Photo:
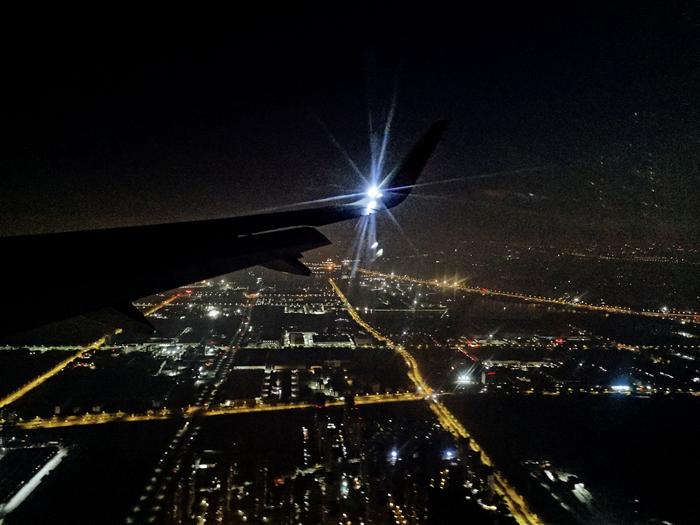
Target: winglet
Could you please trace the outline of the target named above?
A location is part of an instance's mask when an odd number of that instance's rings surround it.
[[[439,120],[433,124],[421,139],[415,144],[404,158],[392,177],[382,190],[385,194],[383,201],[388,209],[401,203],[410,193],[418,178],[449,124],[449,120]]]

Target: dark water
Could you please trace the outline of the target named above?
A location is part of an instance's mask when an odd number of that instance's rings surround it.
[[[499,468],[525,493],[532,490],[532,483],[521,465],[522,460],[545,460],[578,474],[588,487],[603,498],[621,522],[649,522],[650,518],[663,519],[676,523],[700,523],[697,476],[700,471],[700,398],[682,397],[637,398],[625,396],[556,397],[492,396],[451,397],[445,401],[489,453]],[[540,503],[539,511],[546,517],[547,509]],[[636,515],[629,514],[632,508],[639,510]]]

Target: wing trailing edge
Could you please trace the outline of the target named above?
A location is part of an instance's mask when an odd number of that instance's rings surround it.
[[[302,257],[300,253],[298,256],[289,256],[264,262],[261,266],[273,270],[297,275],[306,276],[311,275],[311,270],[299,260]]]

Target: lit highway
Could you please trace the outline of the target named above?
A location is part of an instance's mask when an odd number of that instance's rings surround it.
[[[171,296],[159,303],[146,310],[144,313],[145,316],[149,316],[155,313],[176,300],[181,297],[188,295],[188,292],[183,292],[181,293],[177,293]]]
[[[0,401],[0,409],[19,399],[51,378],[56,375],[73,362],[81,357],[88,352],[99,348],[104,345],[107,340],[108,336],[103,337],[83,347],[77,352],[59,363],[49,370],[37,377],[33,379],[24,385],[1,400]],[[113,334],[117,334],[122,330],[118,329]]]
[[[0,400],[0,408],[7,406],[21,398],[25,395],[56,375],[72,363],[90,351],[99,349],[106,343],[111,336],[120,334],[123,330],[117,327],[114,331],[87,345],[80,348],[78,351],[59,363],[49,370],[30,381],[4,398]],[[144,315],[148,316],[153,314],[182,296],[184,294],[178,293],[155,305],[145,312]]]
[[[659,310],[636,310],[628,307],[612,305],[586,303],[576,299],[571,300],[560,298],[552,298],[517,292],[505,291],[461,284],[461,281],[452,281],[427,280],[405,275],[387,274],[360,268],[358,268],[358,272],[371,277],[379,277],[385,279],[440,288],[447,288],[485,296],[503,297],[522,301],[540,303],[581,310],[659,318],[663,318],[696,323],[700,323],[700,313],[687,311],[680,312],[671,309]]]
[[[394,342],[363,320],[332,278],[329,283],[340,299],[348,313],[355,322],[374,337],[401,355],[408,368],[408,376],[414,384],[418,393],[427,401],[430,408],[437,418],[442,427],[456,437],[468,439],[471,448],[480,454],[481,460],[484,464],[493,467],[493,463],[486,453],[444,404],[439,401],[421,374],[416,361],[412,354],[402,346]],[[494,486],[496,490],[504,499],[515,520],[522,525],[538,525],[542,523],[538,516],[531,511],[525,501],[498,471],[494,470]]]
[[[102,424],[169,420],[174,419],[190,419],[196,417],[226,416],[239,414],[306,409],[318,407],[316,404],[307,402],[271,404],[249,403],[242,401],[236,401],[231,404],[207,408],[199,405],[194,405],[180,409],[165,409],[143,413],[107,412],[93,414],[89,413],[79,416],[75,415],[62,418],[55,416],[51,418],[36,418],[24,421],[20,419],[15,427],[27,430],[96,425]],[[406,392],[404,393],[368,395],[361,395],[354,398],[355,405],[363,405],[398,402],[406,402],[422,400],[423,396],[417,393]],[[328,407],[340,407],[345,404],[345,400],[341,398],[326,401],[323,406]],[[0,420],[0,424],[5,422]]]
[[[247,300],[239,326],[230,341],[230,351],[220,353],[213,363],[213,375],[203,383],[203,387],[199,392],[195,403],[181,410],[182,416],[179,427],[168,447],[163,450],[159,463],[161,467],[148,482],[139,498],[139,503],[132,508],[133,515],[127,517],[127,523],[154,522],[161,509],[159,502],[169,491],[173,490],[174,477],[170,474],[165,474],[166,471],[179,471],[199,431],[198,425],[190,425],[192,417],[197,416],[211,406],[218,390],[230,372],[237,347],[249,328],[251,311],[257,294],[246,294]],[[151,411],[141,415],[137,421],[155,421],[167,419],[169,415],[174,416],[176,412],[169,413],[167,409],[158,412]],[[115,422],[120,421],[119,414],[115,414],[117,418]]]

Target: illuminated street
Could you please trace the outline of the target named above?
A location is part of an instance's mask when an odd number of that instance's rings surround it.
[[[68,358],[64,360],[48,371],[32,380],[19,389],[4,398],[0,402],[0,408],[7,406],[14,402],[56,375],[72,363],[90,351],[98,349],[106,343],[108,336],[105,336],[90,344],[85,346],[77,352]],[[117,329],[113,334],[118,334],[121,329]]]
[[[243,402],[237,405],[235,401],[232,406],[210,407],[192,406],[180,411],[175,411],[166,409],[143,414],[129,414],[121,412],[96,414],[86,414],[82,416],[71,416],[67,418],[57,418],[45,419],[37,418],[26,421],[20,421],[16,424],[17,428],[28,430],[96,425],[115,423],[142,422],[147,421],[161,421],[173,419],[189,419],[197,417],[227,416],[240,414],[320,408],[311,403],[305,403],[259,404],[251,406]],[[364,405],[416,401],[424,399],[423,395],[416,393],[400,393],[396,394],[366,395],[355,397],[353,401],[355,405]],[[341,407],[345,405],[344,399],[326,401],[324,407]]]
[[[396,344],[388,338],[384,336],[363,320],[339,288],[333,279],[329,279],[329,283],[341,300],[353,320],[376,338],[400,354],[403,358],[408,369],[408,374],[418,393],[425,394],[425,399],[443,427],[451,433],[464,438],[470,438],[470,445],[472,449],[480,454],[482,462],[487,465],[493,466],[491,459],[445,406],[432,394],[432,390],[423,378],[412,354],[402,346]],[[506,500],[511,511],[520,524],[526,525],[537,525],[541,523],[540,519],[530,510],[522,497],[512,488],[501,474],[496,471],[495,475],[496,487]]]

